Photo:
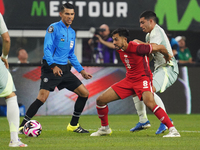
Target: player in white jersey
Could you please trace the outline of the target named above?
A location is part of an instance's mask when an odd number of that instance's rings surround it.
[[[176,81],[179,73],[178,66],[178,65],[174,57],[173,57],[171,62],[170,60],[170,63],[166,62],[161,53],[158,52],[151,56],[154,60],[153,84],[154,88],[154,98],[156,102],[162,109],[166,111],[165,107],[162,101],[158,95],[157,96],[156,92],[160,92],[161,94],[163,92]],[[157,19],[156,14],[152,11],[144,11],[140,16],[140,27],[142,28],[143,32],[147,32],[146,38],[146,42],[149,43],[155,43],[159,45],[164,45],[170,54],[173,55],[173,53],[168,39],[167,36],[162,28],[156,23]],[[133,102],[134,100],[135,107],[139,116],[139,121],[135,127],[130,130],[131,132],[138,131],[143,129],[147,129],[151,126],[146,114],[146,108],[143,102],[138,99],[138,97],[133,97]],[[160,126],[156,132],[156,134],[158,134],[162,133],[167,129],[165,125],[161,123]],[[137,40],[136,39],[137,42],[142,43],[144,43],[138,40]]]
[[[10,131],[10,136],[11,140],[9,144],[10,147],[27,147],[27,145],[21,142],[18,137],[19,117],[19,109],[17,101],[17,97],[14,91],[15,91],[15,88],[12,77],[9,71],[8,70],[9,67],[7,59],[10,48],[10,37],[8,33],[8,30],[1,14],[0,12],[0,34],[2,38],[3,43],[2,48],[2,53],[0,61],[0,97],[4,97],[7,105],[7,118],[9,123]]]

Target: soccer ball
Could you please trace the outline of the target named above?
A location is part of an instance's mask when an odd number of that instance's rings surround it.
[[[26,122],[23,129],[24,134],[29,137],[37,137],[41,134],[42,128],[41,124],[37,121],[35,120],[31,120],[27,122]]]

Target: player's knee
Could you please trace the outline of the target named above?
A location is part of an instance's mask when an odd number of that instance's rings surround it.
[[[84,97],[88,97],[89,96],[89,92],[86,88],[85,94],[84,92]]]
[[[96,101],[96,105],[101,106],[102,104],[100,99],[97,99]]]
[[[101,96],[99,96],[96,101],[96,104],[99,106],[103,106],[107,104],[104,102],[103,101],[101,98]]]
[[[38,97],[36,98],[39,100],[44,103],[45,103],[45,102],[48,97],[45,93],[39,93]]]
[[[42,97],[37,97],[37,99],[41,101],[43,103],[47,102],[46,101],[46,98]]]
[[[74,90],[74,91],[77,95],[81,97],[86,97],[84,98],[89,97],[89,92],[87,88],[86,88],[82,83],[79,87]]]
[[[85,97],[85,98],[89,96],[89,92],[86,88],[84,91],[85,92],[81,92],[77,94],[81,97]]]

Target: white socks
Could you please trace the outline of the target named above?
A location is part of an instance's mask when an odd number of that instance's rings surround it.
[[[160,97],[155,93],[154,94],[154,99],[157,105],[159,106],[166,112],[165,106],[164,105]]]
[[[17,101],[17,96],[16,96],[9,98],[5,100],[7,104],[7,119],[9,123],[10,131],[11,139],[13,142],[17,142],[18,140],[18,136],[19,120],[19,109]]]
[[[139,96],[135,96],[134,98],[133,96],[133,101],[135,105],[135,107],[137,111],[137,113],[139,117],[139,122],[142,123],[146,123],[144,122],[148,121],[148,119],[146,113],[146,106],[143,101],[140,101],[138,97]],[[154,99],[157,105],[159,106],[166,112],[165,106],[164,105],[160,97],[155,93],[154,94]]]
[[[142,123],[146,123],[144,122],[148,121],[148,119],[146,113],[146,106],[143,101],[140,101],[138,97],[139,96],[135,96],[134,98],[133,96],[133,101],[135,105],[135,107],[137,111],[137,113],[139,117],[139,122]]]

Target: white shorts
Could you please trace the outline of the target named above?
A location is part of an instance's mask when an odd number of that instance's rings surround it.
[[[1,60],[0,58],[0,97],[5,97],[9,95],[14,91],[16,91],[14,83],[11,75],[7,68],[6,68],[4,64]]]
[[[160,67],[153,72],[153,85],[156,89],[156,92],[160,92],[161,94],[163,92],[169,87],[177,80],[178,75],[174,70],[174,68],[175,67],[167,65],[169,66],[161,67]]]

